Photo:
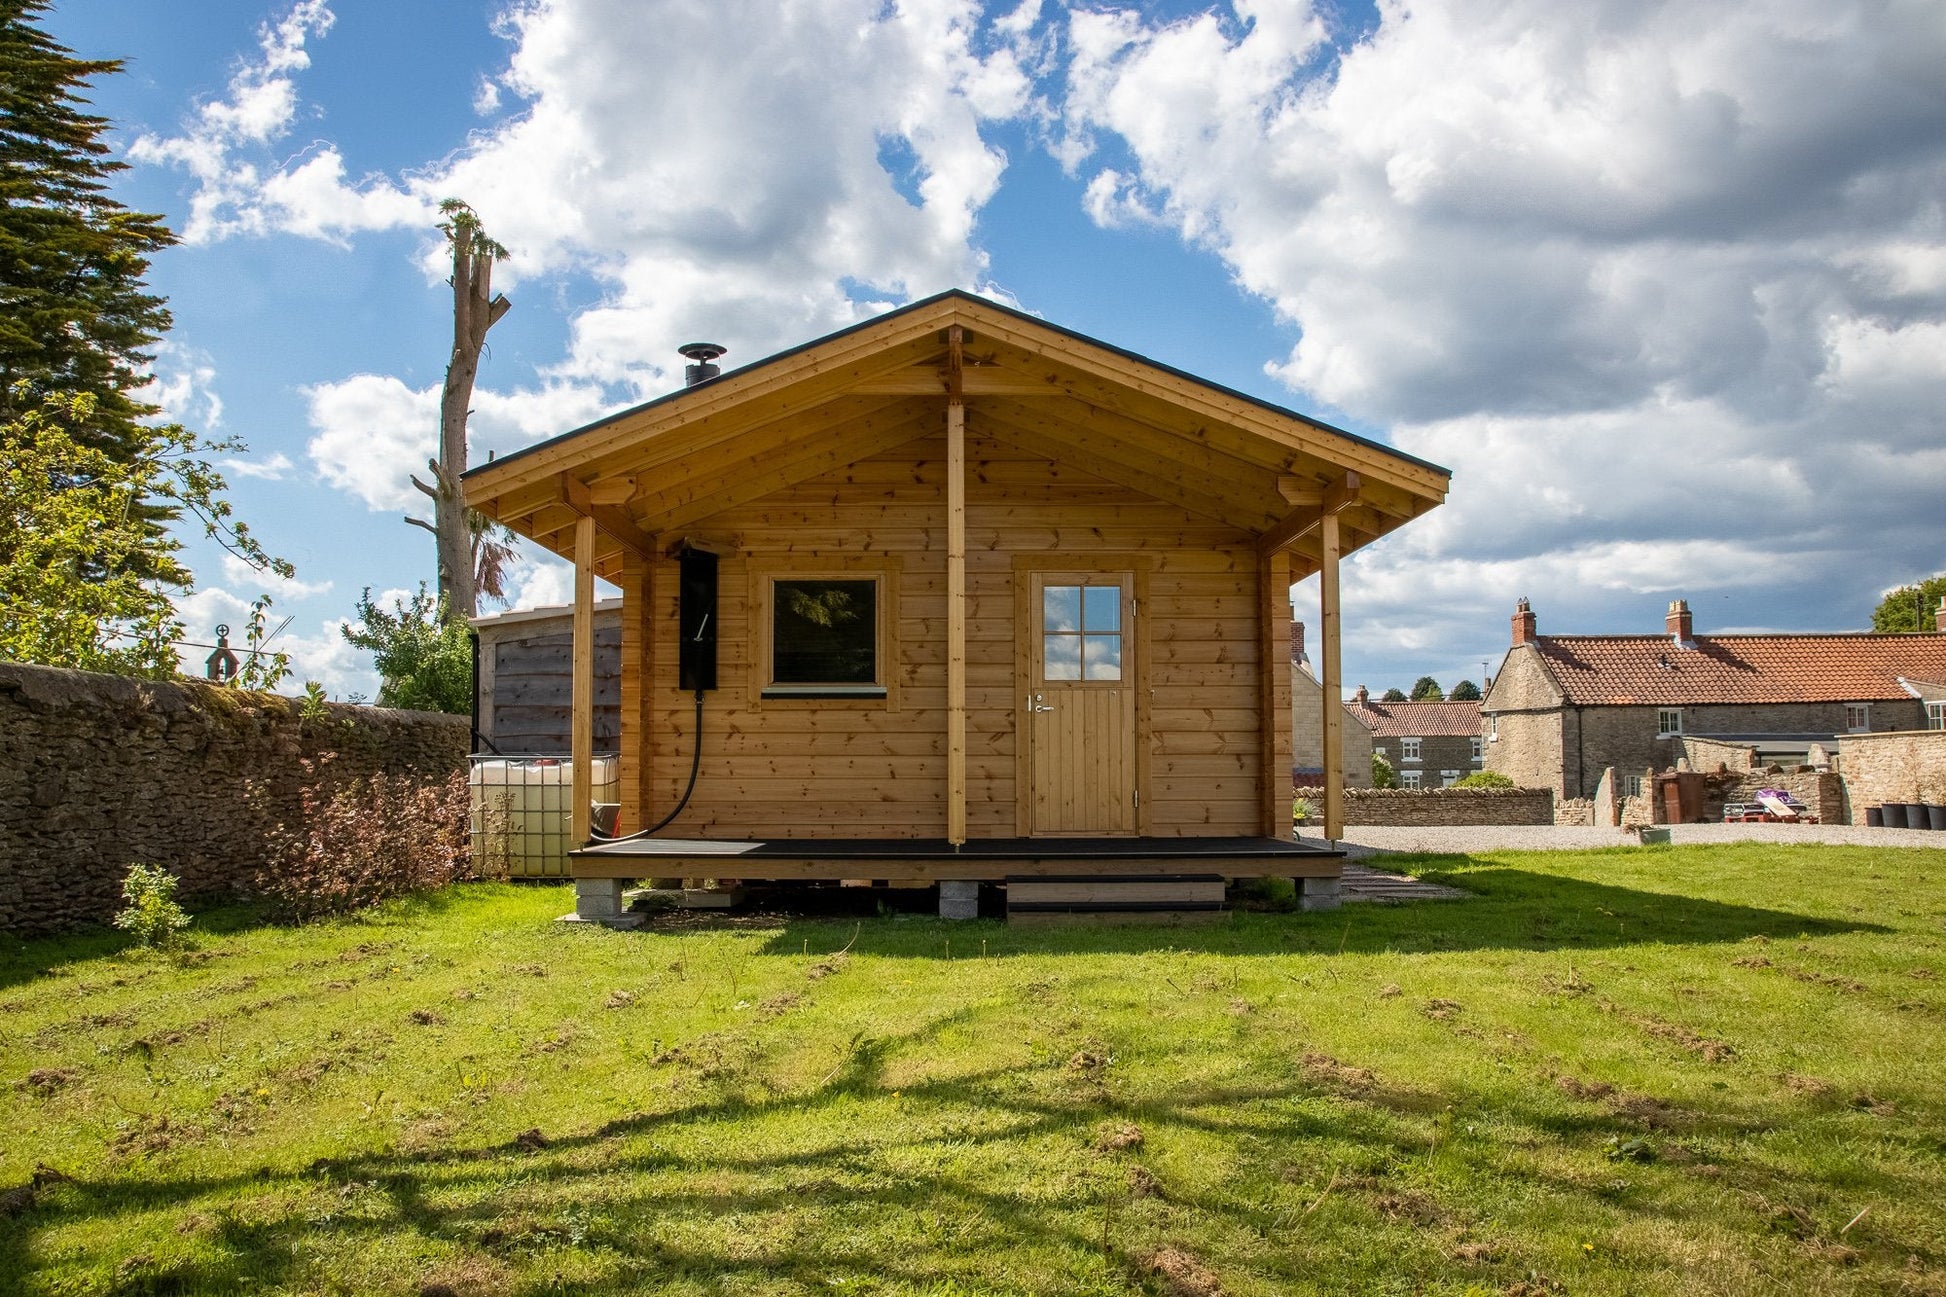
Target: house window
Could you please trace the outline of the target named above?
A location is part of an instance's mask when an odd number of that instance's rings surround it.
[[[1926,703],[1927,727],[1933,730],[1946,730],[1946,701],[1934,701]]]
[[[1845,710],[1845,722],[1847,732],[1854,733],[1869,732],[1871,728],[1869,704],[1847,704]]]
[[[1484,739],[1479,736],[1473,736],[1469,739],[1471,760],[1476,764],[1483,762],[1483,753]]]
[[[1627,777],[1627,797],[1640,797],[1644,791],[1644,780],[1642,776],[1634,775]]]
[[[1488,731],[1488,740],[1496,743],[1499,737],[1498,732],[1497,715],[1487,717]]]
[[[818,577],[776,576],[769,580],[769,667],[763,692],[766,697],[884,697],[887,691],[881,674],[882,624],[881,577]]]
[[[1462,776],[1462,772],[1458,770],[1441,770],[1441,786],[1451,786],[1459,781]]]
[[[1422,772],[1415,770],[1406,770],[1399,772],[1400,783],[1403,788],[1416,789],[1421,788]]]
[[[1418,737],[1405,737],[1400,739],[1401,747],[1401,760],[1406,761],[1421,761],[1421,748],[1422,740]]]
[[[1097,585],[1046,585],[1043,589],[1043,670],[1048,681],[1120,681],[1123,677],[1122,586],[1106,583]]]
[[[1682,714],[1680,708],[1659,708],[1657,712],[1657,728],[1659,737],[1675,736],[1682,734]]]

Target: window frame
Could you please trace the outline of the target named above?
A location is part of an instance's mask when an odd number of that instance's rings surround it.
[[[1477,735],[1469,737],[1470,747],[1470,760],[1477,764],[1483,762],[1485,741],[1483,737]]]
[[[1419,770],[1401,770],[1397,772],[1401,788],[1418,790],[1422,788],[1422,778],[1423,772]]]
[[[1418,736],[1409,737],[1401,736],[1400,743],[1401,762],[1419,762],[1423,760],[1422,752],[1423,738]]]
[[[894,556],[864,558],[787,560],[752,560],[750,575],[750,610],[753,633],[748,692],[753,707],[816,708],[838,705],[897,711],[899,704],[899,580],[901,565]],[[779,581],[867,581],[875,582],[874,680],[869,684],[780,682],[775,679],[776,585]]]
[[[1683,722],[1682,707],[1657,707],[1657,738],[1679,737],[1683,732],[1682,723]],[[1673,717],[1673,725],[1670,723]]]
[[[1871,733],[1871,705],[1868,701],[1862,703],[1845,703],[1845,733]],[[1859,723],[1854,723],[1855,716]]]
[[[1925,707],[1927,722],[1927,728],[1931,730],[1946,730],[1946,700],[1935,700],[1926,702]]]

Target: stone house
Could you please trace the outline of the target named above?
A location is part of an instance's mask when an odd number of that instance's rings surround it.
[[[1558,798],[1588,798],[1609,768],[1625,783],[1616,793],[1633,796],[1645,772],[1670,769],[1703,739],[1750,750],[1757,760],[1796,764],[1817,749],[1834,753],[1843,735],[1946,728],[1946,605],[1938,615],[1936,632],[1896,634],[1859,633],[1697,635],[1686,600],[1670,603],[1661,635],[1540,635],[1530,603],[1522,598],[1513,613],[1511,645],[1482,705],[1487,769],[1506,775],[1523,787],[1551,787]]]
[[[1300,790],[1320,790],[1324,782],[1324,770],[1322,728],[1323,686],[1306,652],[1304,624],[1295,621],[1292,626],[1292,723],[1293,785]],[[1364,715],[1346,702],[1340,742],[1345,788],[1371,788],[1372,734]]]
[[[1373,699],[1362,684],[1346,708],[1360,718],[1361,725],[1371,734],[1373,749],[1384,755],[1398,773],[1402,788],[1431,788],[1449,786],[1484,767],[1484,748],[1480,702],[1465,700],[1387,702]]]

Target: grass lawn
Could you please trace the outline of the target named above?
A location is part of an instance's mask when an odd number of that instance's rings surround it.
[[[1741,846],[1418,858],[1411,867],[1479,898],[1318,914],[1247,914],[1201,929],[1021,929],[920,918],[722,923],[624,934],[551,922],[572,906],[565,888],[470,887],[307,930],[261,926],[240,912],[202,915],[186,956],[122,952],[119,935],[8,945],[0,953],[0,1288],[18,1292],[675,1293],[1946,1293],[1946,852]]]

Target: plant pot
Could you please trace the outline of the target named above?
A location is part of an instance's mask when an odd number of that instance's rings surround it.
[[[1884,808],[1887,828],[1923,828],[1926,822],[1922,805],[1902,803],[1888,803]]]
[[[1929,804],[1925,807],[1928,818],[1928,827],[1934,831],[1946,831],[1946,804]]]
[[[1865,826],[1870,827],[1885,827],[1884,807],[1870,807],[1865,809]]]

